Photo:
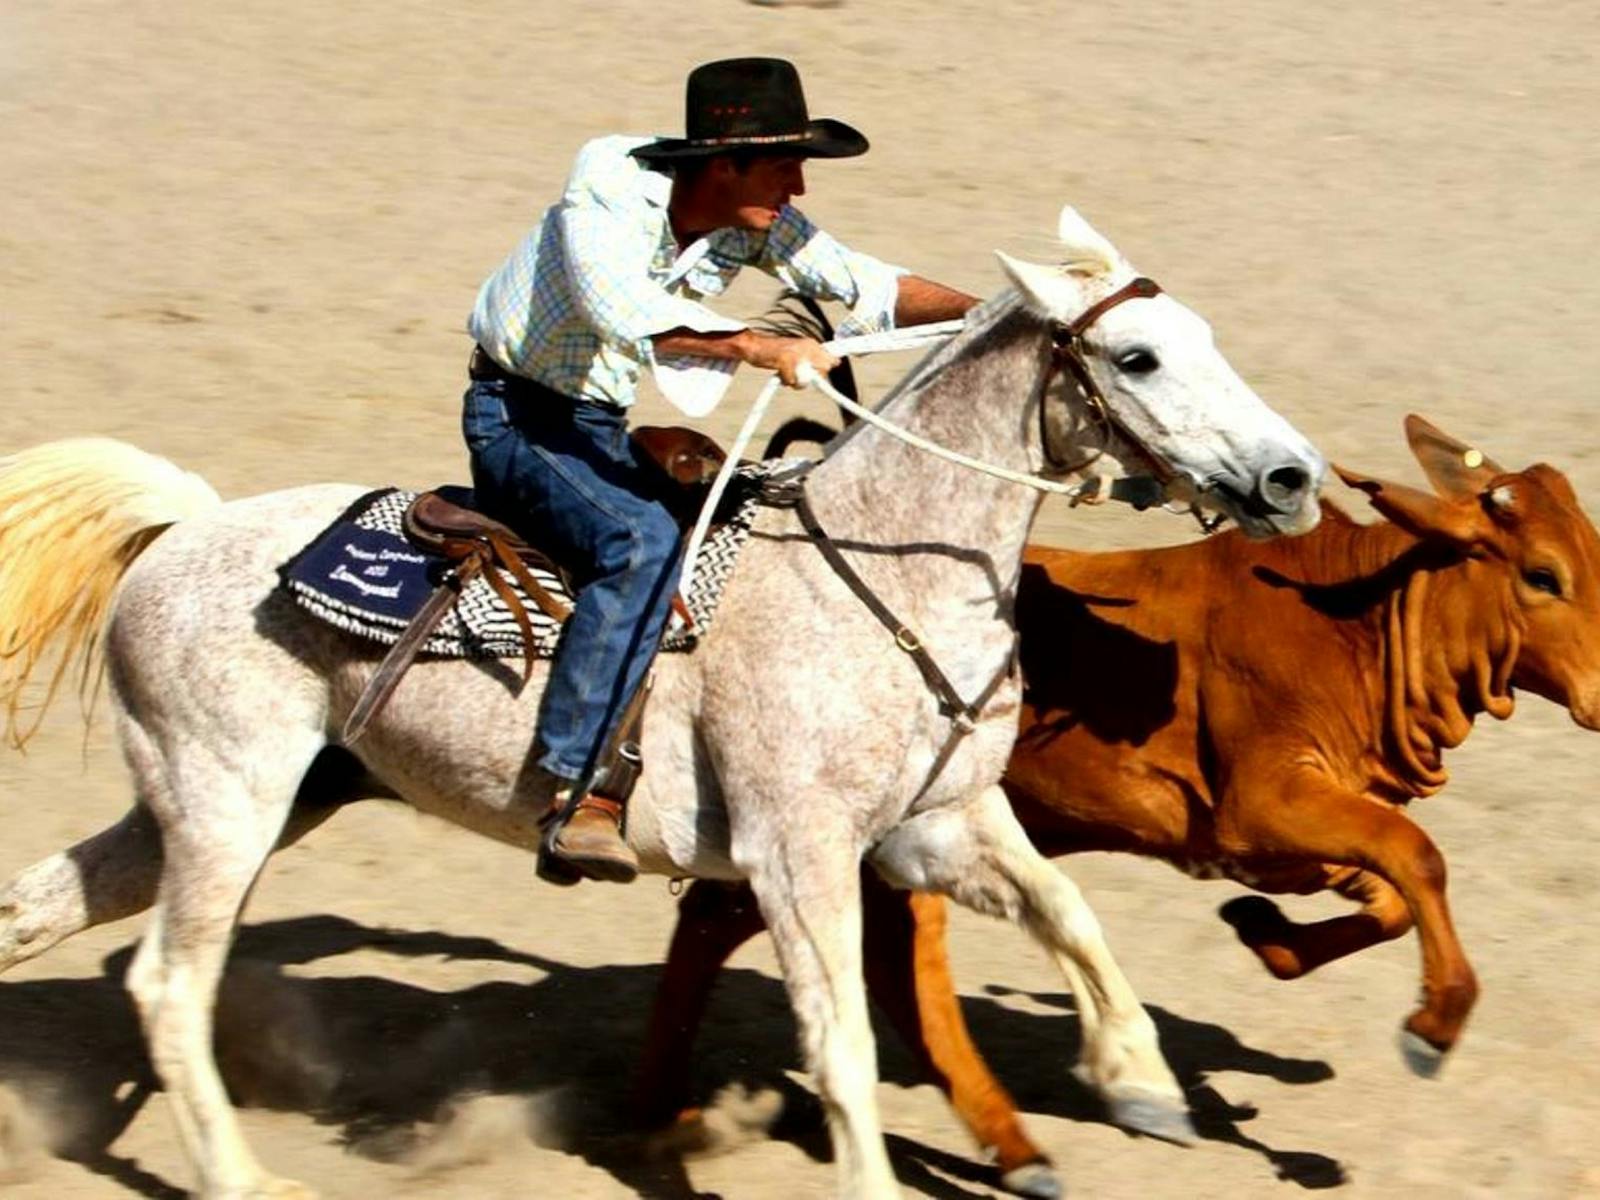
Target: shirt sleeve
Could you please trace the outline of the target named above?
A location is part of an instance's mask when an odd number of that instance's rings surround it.
[[[623,172],[639,169],[628,162],[585,161],[597,155],[588,147],[579,159],[555,217],[558,224],[563,262],[574,302],[597,336],[646,365],[654,365],[650,338],[679,327],[702,332],[733,332],[745,327],[743,323],[722,317],[693,300],[671,294],[648,273],[656,249],[651,228],[628,201],[625,179],[616,178]]]
[[[834,300],[849,308],[849,316],[839,325],[839,337],[893,330],[899,278],[908,273],[906,269],[885,263],[871,256],[848,249],[792,207],[786,207],[770,229],[755,264],[787,286],[812,298]]]

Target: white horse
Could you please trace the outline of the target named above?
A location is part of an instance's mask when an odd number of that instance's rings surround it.
[[[628,836],[649,872],[750,881],[771,930],[830,1127],[843,1195],[881,1198],[897,1192],[875,1109],[876,1065],[862,982],[858,868],[864,857],[889,879],[1022,924],[1045,946],[1078,996],[1085,1039],[1079,1071],[1113,1106],[1148,1127],[1184,1127],[1184,1099],[1157,1046],[1153,1025],[1103,943],[1097,922],[1071,883],[1030,847],[997,785],[1014,736],[1019,702],[1011,608],[1023,546],[1040,497],[1026,488],[970,472],[861,425],[835,443],[804,487],[817,518],[905,630],[897,640],[833,570],[787,508],[763,512],[707,638],[694,654],[662,657],[643,732],[645,770],[631,803]],[[550,796],[527,763],[543,675],[522,690],[500,665],[431,660],[417,664],[352,753],[336,747],[336,733],[376,666],[375,649],[306,616],[278,589],[275,570],[364,490],[323,484],[223,504],[196,478],[123,444],[92,441],[41,446],[0,466],[0,648],[25,678],[52,637],[90,648],[101,627],[135,806],[118,826],[19,875],[0,896],[0,967],[27,957],[76,929],[148,905],[159,869],[154,914],[127,981],[203,1195],[218,1198],[305,1196],[303,1186],[268,1175],[246,1145],[213,1060],[211,1014],[217,984],[241,905],[269,854],[343,801],[381,792],[501,841],[532,849]],[[879,411],[922,437],[1016,472],[1040,472],[1047,461],[1161,467],[1260,537],[1314,526],[1323,459],[1233,373],[1195,313],[1142,285],[1114,248],[1069,209],[1062,212],[1063,267],[1002,261],[1015,287],[971,313],[964,333],[927,358]],[[981,701],[970,721],[952,717],[905,650],[913,629],[961,698]],[[1055,372],[1055,343],[1077,331],[1081,369],[1113,420],[1091,419],[1081,389]]]

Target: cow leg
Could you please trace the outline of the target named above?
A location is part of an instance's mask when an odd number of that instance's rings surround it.
[[[1182,1091],[1161,1054],[1154,1025],[1106,945],[1098,921],[1074,885],[1037,852],[1021,828],[1001,789],[993,786],[959,808],[943,808],[914,816],[892,830],[872,852],[872,860],[890,881],[901,886],[943,894],[980,913],[1007,918],[1027,929],[1050,953],[1078,1001],[1083,1043],[1076,1075],[1105,1098],[1114,1122],[1183,1144],[1195,1140]]]
[[[1243,944],[1253,951],[1276,978],[1287,980],[1298,978],[1325,964],[1406,934],[1415,924],[1404,898],[1390,882],[1369,871],[1347,867],[1327,867],[1325,887],[1361,904],[1359,912],[1304,925],[1289,921],[1276,904],[1260,896],[1239,897],[1221,906],[1219,913],[1234,929]]]
[[[693,1046],[717,975],[729,956],[765,927],[758,905],[746,887],[701,880],[691,885],[680,902],[678,917],[654,1003],[633,1092],[635,1118],[650,1128],[693,1116],[687,1110]]]
[[[1284,787],[1261,791],[1268,804],[1245,804],[1230,798],[1219,820],[1219,836],[1226,851],[1246,860],[1253,854],[1279,859],[1296,856],[1357,867],[1380,876],[1400,893],[1418,929],[1423,969],[1423,1003],[1405,1020],[1401,1046],[1408,1065],[1420,1075],[1436,1074],[1444,1054],[1455,1045],[1477,996],[1477,981],[1452,924],[1446,896],[1447,868],[1442,854],[1423,830],[1401,812],[1341,788],[1315,774],[1302,772]]]
[[[952,979],[945,940],[947,916],[942,896],[893,890],[871,870],[862,879],[868,992],[982,1146],[992,1152],[1004,1187],[1015,1194],[1048,1199],[1061,1195],[1060,1184],[1046,1156],[1024,1133],[1014,1101],[996,1080],[970,1037]]]

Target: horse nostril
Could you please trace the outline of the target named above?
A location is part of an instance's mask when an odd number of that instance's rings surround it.
[[[1310,473],[1300,466],[1283,466],[1274,469],[1267,474],[1264,481],[1264,489],[1271,489],[1272,493],[1285,497],[1291,497],[1299,494],[1310,485]]]

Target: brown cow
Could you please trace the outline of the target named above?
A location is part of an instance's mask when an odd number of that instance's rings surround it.
[[[1295,925],[1264,897],[1239,897],[1221,913],[1273,974],[1286,980],[1418,926],[1423,962],[1423,1004],[1406,1020],[1403,1041],[1411,1067],[1431,1074],[1459,1036],[1478,989],[1446,907],[1444,857],[1403,806],[1444,786],[1443,752],[1463,742],[1479,712],[1507,718],[1518,687],[1565,706],[1580,726],[1600,729],[1600,539],[1561,473],[1542,464],[1512,475],[1413,416],[1407,439],[1438,494],[1341,472],[1389,521],[1363,527],[1328,505],[1321,527],[1302,538],[1253,544],[1235,533],[1168,549],[1088,554],[1034,547],[1027,556],[1017,606],[1027,704],[1005,783],[1025,828],[1047,854],[1116,849],[1162,858],[1199,877],[1228,877],[1260,891],[1305,894],[1331,889],[1360,903],[1358,913]],[[867,921],[876,996],[1007,1174],[1042,1159],[968,1039],[948,974],[938,901],[870,888]],[[651,1116],[667,1116],[680,1101],[690,1038],[718,965],[762,925],[753,905],[711,885],[697,885],[686,898],[659,999],[639,1092]]]

